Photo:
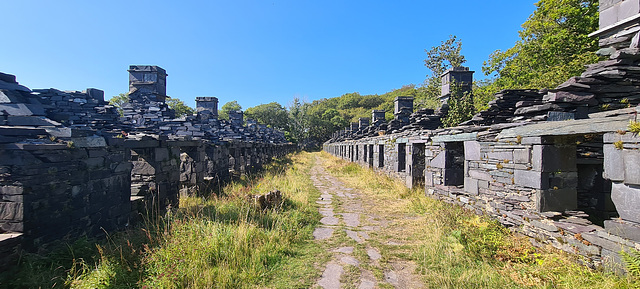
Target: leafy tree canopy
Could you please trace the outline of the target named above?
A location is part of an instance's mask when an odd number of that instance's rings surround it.
[[[276,102],[270,102],[272,103],[258,105],[258,106],[247,108],[245,112],[245,117],[258,121],[260,123],[265,124],[271,127],[282,130],[288,130],[290,125],[289,116],[288,112],[283,106]]]
[[[598,0],[542,0],[535,4],[537,9],[522,26],[522,30],[519,33],[521,39],[511,48],[504,51],[498,50],[492,53],[481,70],[487,75],[498,75],[495,84],[498,89],[537,88],[554,88],[572,76],[578,75],[584,71],[584,65],[597,62],[599,58],[594,54],[598,47],[598,40],[587,35],[598,29]]]
[[[195,113],[195,109],[192,108],[186,105],[182,100],[175,98],[170,98],[166,100],[166,102],[169,107],[175,111],[175,115],[176,117],[180,117],[192,115]]]
[[[463,66],[461,65],[467,61],[461,53],[462,42],[455,36],[450,34],[449,39],[442,41],[441,45],[433,47],[429,50],[424,49],[428,57],[424,60],[424,64],[432,73],[431,78],[435,78],[439,79],[442,74],[449,68]]]
[[[235,101],[231,101],[224,104],[219,111],[219,119],[223,119],[228,120],[229,118],[229,112],[233,111],[242,110],[242,108],[238,103],[238,102],[234,100]]]
[[[109,104],[112,105],[117,108],[118,111],[121,116],[123,115],[123,111],[122,107],[125,103],[129,102],[128,92],[126,93],[121,93],[118,95],[114,96],[109,100]]]

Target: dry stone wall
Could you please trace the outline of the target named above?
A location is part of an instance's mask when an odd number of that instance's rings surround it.
[[[80,236],[96,237],[135,224],[143,214],[162,213],[168,208],[178,206],[178,196],[207,192],[230,179],[231,173],[240,174],[259,169],[273,158],[283,156],[297,148],[285,140],[283,133],[253,122],[245,127],[241,112],[232,122],[218,121],[217,116],[217,99],[212,97],[198,98],[198,114],[177,119],[174,112],[166,105],[166,71],[159,67],[134,65],[129,68],[130,80],[129,102],[123,105],[124,114],[120,116],[116,108],[105,102],[103,92],[97,89],[88,89],[82,92],[51,89],[32,90],[19,84],[13,75],[0,73],[0,270],[10,265],[22,251],[47,251],[51,244],[72,240]]]
[[[396,100],[404,109],[396,107],[394,124],[372,124],[367,128],[349,129],[336,134],[324,144],[324,149],[332,154],[403,180],[408,187],[423,187],[428,196],[457,204],[475,212],[491,216],[510,229],[530,237],[533,244],[540,245],[548,244],[573,254],[582,255],[585,263],[591,266],[605,265],[610,268],[620,268],[620,251],[640,250],[640,141],[629,123],[637,125],[638,103],[636,95],[640,89],[637,85],[636,72],[640,66],[640,51],[636,48],[608,48],[609,59],[589,66],[582,76],[572,78],[555,89],[546,91],[528,90],[501,91],[487,110],[479,113],[472,120],[452,128],[432,128],[440,123],[438,117],[409,117],[409,124],[401,121],[407,114],[407,96]]]

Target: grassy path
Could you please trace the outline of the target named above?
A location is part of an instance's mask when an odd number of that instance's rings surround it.
[[[581,265],[578,257],[550,248],[535,248],[523,237],[514,234],[489,218],[476,215],[457,206],[426,197],[423,191],[407,189],[402,182],[326,154],[319,152],[317,164],[310,173],[313,182],[323,195],[318,204],[324,217],[314,235],[332,255],[331,260],[325,264],[323,277],[315,285],[326,288],[338,285],[344,288],[640,288],[640,278],[632,276],[619,276],[599,270],[593,270]],[[328,279],[331,273],[339,278]],[[332,229],[331,238],[326,237]]]
[[[419,277],[414,274],[416,265],[412,262],[381,254],[380,246],[383,244],[377,233],[382,228],[389,226],[392,223],[383,216],[376,214],[373,204],[365,202],[363,196],[359,191],[347,186],[336,178],[328,174],[324,167],[324,160],[318,157],[318,161],[311,171],[311,178],[314,184],[322,194],[316,202],[320,206],[319,211],[323,217],[320,221],[322,225],[314,230],[314,238],[324,246],[332,255],[331,259],[325,266],[322,276],[315,285],[326,289],[333,288],[422,288]],[[398,242],[384,242],[389,246],[396,246],[402,244]]]

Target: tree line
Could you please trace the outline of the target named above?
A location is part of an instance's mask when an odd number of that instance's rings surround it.
[[[598,39],[586,36],[591,32],[598,29],[598,0],[541,0],[535,4],[537,8],[522,25],[519,35],[520,39],[510,49],[494,51],[483,64],[482,71],[487,78],[473,83],[473,90],[467,93],[454,89],[449,102],[449,113],[443,120],[444,127],[454,126],[469,119],[477,112],[487,108],[487,104],[498,91],[506,89],[533,89],[554,88],[572,76],[582,74],[585,65],[597,62],[600,58],[595,53],[598,49]],[[244,112],[246,117],[283,131],[288,139],[307,147],[319,146],[335,132],[364,117],[371,117],[372,109],[382,109],[386,111],[386,120],[393,119],[393,100],[398,96],[414,96],[414,108],[438,108],[442,74],[449,68],[465,65],[466,60],[462,52],[462,40],[452,35],[439,45],[427,50],[424,65],[430,72],[422,84],[409,84],[380,95],[362,95],[357,92],[347,93],[337,97],[320,99],[309,102],[296,98],[286,107],[276,102],[269,103],[247,108]],[[167,104],[175,109],[178,116],[193,114],[193,110],[178,99],[170,99]],[[243,109],[235,100],[223,105],[219,112],[221,119],[226,119],[230,111]],[[115,100],[122,99],[122,95],[112,98],[112,103],[117,104]]]

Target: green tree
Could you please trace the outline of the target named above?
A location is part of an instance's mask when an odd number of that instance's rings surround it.
[[[441,45],[433,47],[429,50],[424,49],[428,57],[424,60],[424,64],[432,73],[431,78],[439,78],[448,69],[452,67],[458,67],[467,61],[461,53],[462,43],[455,35],[450,35],[446,41],[442,41]]]
[[[229,120],[229,112],[241,110],[242,108],[238,103],[238,102],[234,100],[226,103],[222,106],[219,112],[219,119]]]
[[[452,82],[451,89],[451,94],[447,102],[449,109],[448,114],[442,119],[443,127],[449,127],[456,126],[462,122],[466,121],[472,118],[475,112],[474,101],[472,93],[468,91],[463,91],[459,86]]]
[[[192,108],[186,105],[182,100],[175,98],[168,98],[166,102],[169,107],[175,111],[175,114],[176,118],[186,116],[192,115],[195,113],[195,109]]]
[[[424,107],[433,108],[437,108],[440,104],[438,100],[441,93],[441,77],[444,72],[453,67],[462,66],[466,61],[465,57],[461,54],[462,42],[455,36],[450,34],[449,39],[442,41],[440,45],[432,47],[430,50],[425,50],[427,57],[424,61],[424,65],[431,71],[431,75],[427,77],[421,88],[417,92],[417,104],[416,108]]]
[[[129,101],[128,91],[127,93],[121,93],[116,96],[114,96],[108,101],[110,105],[116,107],[118,111],[121,116],[123,115],[123,111],[122,106]]]
[[[290,104],[288,111],[290,120],[290,124],[289,133],[285,135],[289,141],[298,142],[306,137],[306,119],[305,115],[306,105],[299,97],[295,97]]]
[[[536,3],[537,8],[523,25],[519,34],[521,39],[511,48],[505,51],[497,50],[490,55],[489,60],[485,61],[482,70],[487,75],[497,74],[494,91],[501,89],[532,88],[554,88],[572,76],[578,75],[584,71],[584,65],[597,62],[600,58],[594,53],[598,48],[598,39],[589,37],[588,34],[598,29],[598,0],[542,0]]]
[[[271,127],[285,131],[288,131],[290,126],[290,121],[289,114],[283,106],[276,102],[270,102],[272,103],[258,105],[258,106],[247,108],[245,112],[246,117],[257,121],[260,123],[265,124]]]

